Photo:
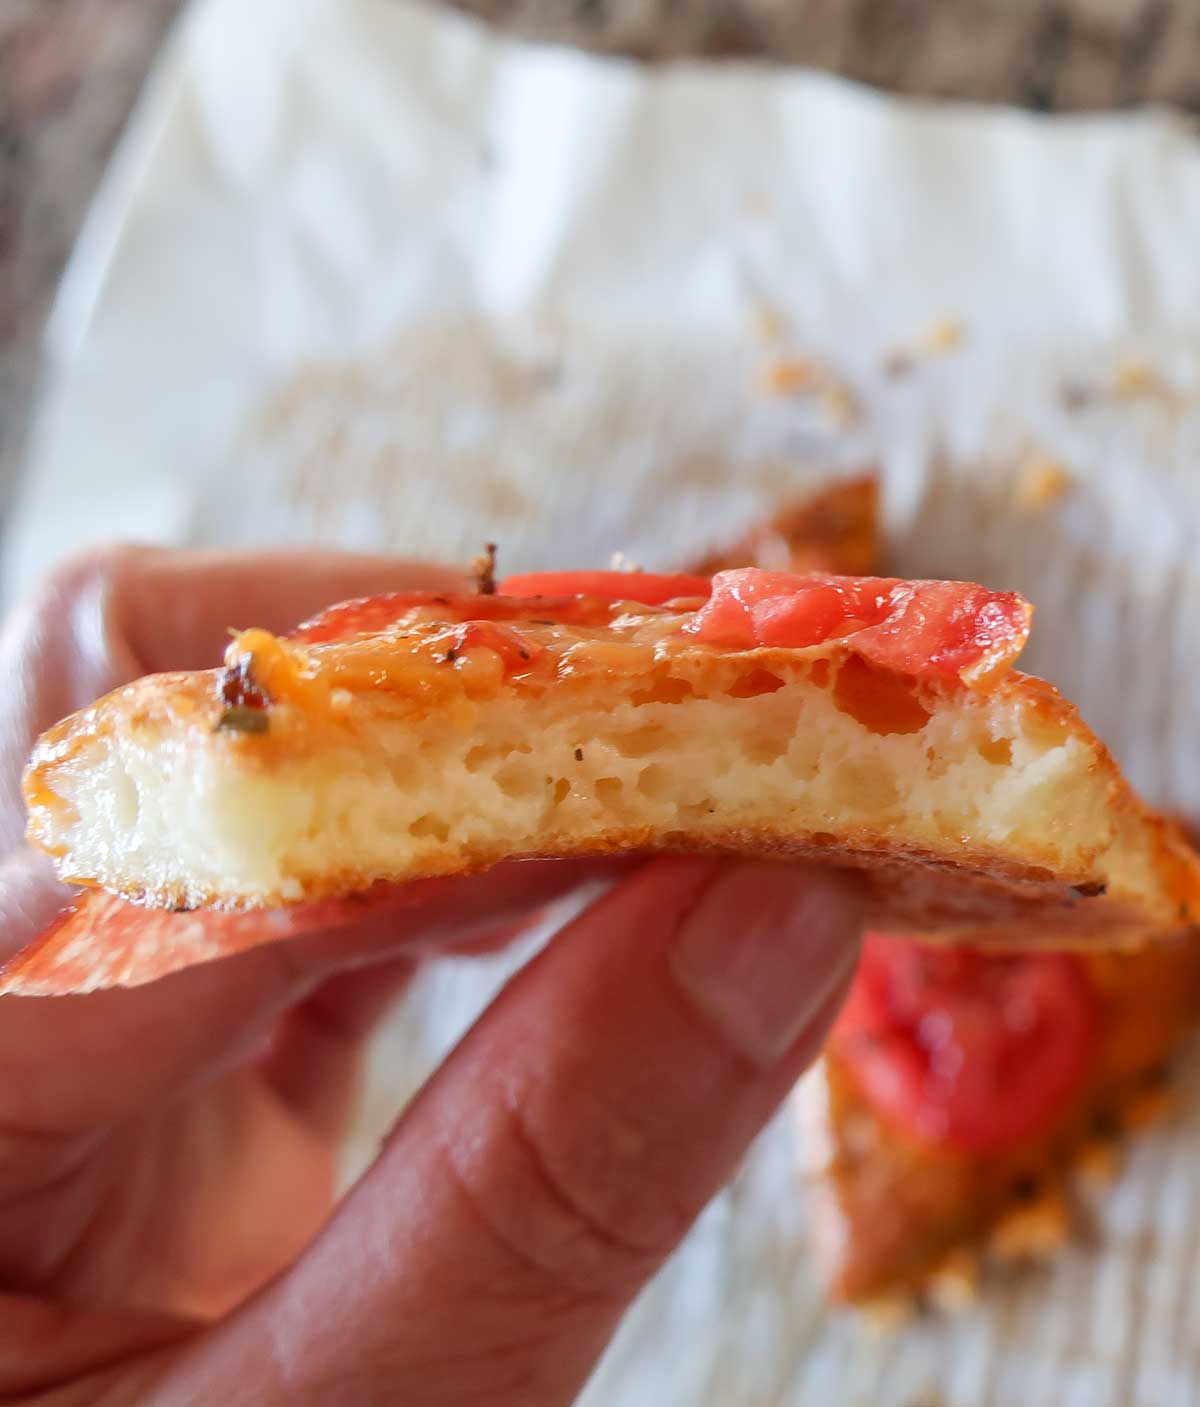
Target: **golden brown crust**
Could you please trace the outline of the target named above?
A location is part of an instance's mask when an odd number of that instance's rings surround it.
[[[876,474],[867,472],[786,504],[732,545],[712,553],[687,569],[703,575],[730,568],[752,566],[801,572],[818,571],[849,575],[870,575],[878,572],[880,556],[879,528],[879,483]]]
[[[402,923],[414,900],[412,886],[380,886],[336,900],[263,911],[235,913],[149,909],[100,890],[83,891],[38,938],[0,967],[0,994],[47,996],[86,993],[113,987],[143,985],[200,963],[231,957],[259,946],[314,933],[331,933],[369,921]]]

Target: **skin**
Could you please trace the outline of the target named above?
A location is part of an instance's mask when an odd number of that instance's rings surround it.
[[[393,1404],[547,1407],[574,1399],[627,1307],[679,1241],[820,1047],[851,978],[862,920],[858,895],[845,881],[811,869],[704,859],[666,859],[613,870],[613,886],[515,977],[401,1117],[370,1171],[334,1208],[335,1155],[353,1112],[364,1040],[430,951],[488,948],[510,940],[527,916],[589,872],[572,862],[507,865],[471,879],[422,883],[403,919],[297,939],[189,970],[144,988],[54,999],[0,997],[0,1401],[44,1404]],[[331,600],[388,589],[460,587],[461,576],[446,569],[315,553],[242,556],[121,549],[67,568],[10,619],[0,645],[6,690],[0,705],[0,959],[27,943],[66,897],[44,862],[23,848],[19,774],[36,733],[108,689],[148,671],[206,666],[218,659],[229,624],[285,629]]]

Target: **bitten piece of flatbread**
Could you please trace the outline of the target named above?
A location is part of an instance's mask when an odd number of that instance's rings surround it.
[[[818,860],[863,869],[874,899],[874,926],[978,943],[1132,944],[1189,925],[1200,912],[1200,869],[1191,848],[1133,795],[1107,751],[1055,689],[1010,668],[1028,633],[1029,607],[1018,597],[955,583],[787,575],[753,570],[720,573],[707,600],[704,583],[681,579],[691,596],[664,599],[672,584],[630,573],[621,592],[661,599],[657,606],[579,596],[508,596],[379,598],[334,609],[286,642],[254,630],[233,641],[224,671],[150,677],[125,687],[50,731],[38,745],[27,778],[31,840],[54,856],[62,878],[160,907],[255,909],[353,894],[375,884],[479,869],[508,858],[643,851],[715,851]]]

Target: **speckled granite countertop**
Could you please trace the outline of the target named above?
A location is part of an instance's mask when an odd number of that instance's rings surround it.
[[[1036,107],[1102,107],[1155,99],[1200,109],[1200,8],[1191,0],[867,0],[460,0],[461,6],[525,35],[658,59],[686,54],[757,55],[778,61],[812,63],[899,91],[1024,103]],[[164,34],[186,0],[0,0],[0,474],[5,482],[15,461],[36,377],[39,341],[47,307],[86,205]]]
[[[17,458],[37,375],[39,342],[47,308],[88,203],[164,35],[185,0],[0,0],[0,489],[7,486]]]

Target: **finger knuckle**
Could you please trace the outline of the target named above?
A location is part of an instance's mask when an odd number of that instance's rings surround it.
[[[631,1144],[629,1133],[583,1139],[546,1134],[518,1099],[495,1101],[483,1139],[451,1138],[444,1147],[449,1174],[490,1238],[514,1264],[547,1287],[572,1297],[625,1298],[654,1273],[683,1232],[683,1222],[670,1209],[649,1209],[654,1191],[632,1166],[623,1167]],[[614,1159],[613,1144],[626,1146]],[[630,1209],[640,1200],[637,1216]]]
[[[120,578],[129,560],[137,549],[128,544],[114,542],[93,547],[69,557],[50,573],[43,587],[43,593],[55,601],[69,600],[109,587]]]
[[[133,549],[118,545],[93,548],[69,558],[57,566],[26,595],[6,622],[5,647],[9,652],[37,648],[49,637],[70,637],[79,630],[81,612],[86,618],[89,630],[106,632],[111,605]]]

